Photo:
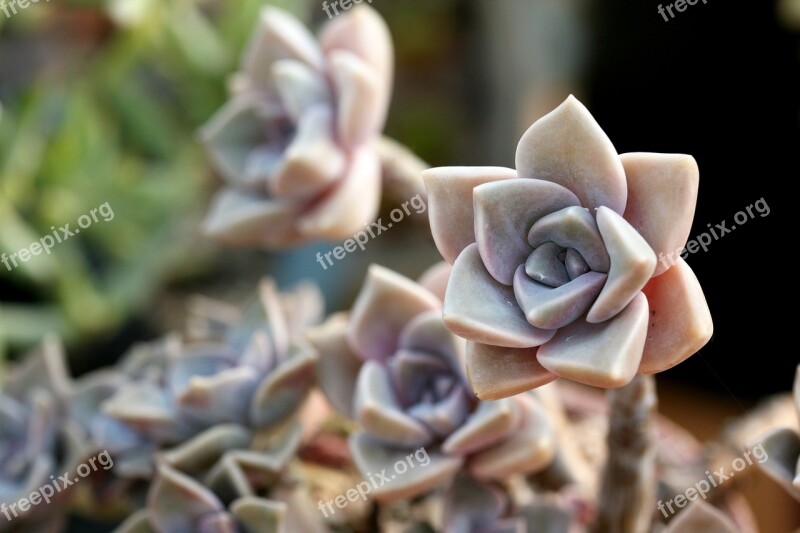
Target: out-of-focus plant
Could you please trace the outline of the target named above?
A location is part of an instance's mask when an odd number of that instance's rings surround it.
[[[197,128],[224,100],[226,80],[263,1],[224,2],[117,0],[104,2],[39,3],[5,21],[0,34],[0,71],[9,73],[0,82],[3,116],[0,125],[0,250],[10,255],[69,223],[74,231],[78,217],[107,202],[114,213],[113,221],[96,223],[52,249],[12,268],[0,267],[0,339],[16,346],[30,345],[49,331],[58,332],[70,344],[119,327],[152,298],[164,282],[199,270],[207,258],[209,251],[198,243],[199,211],[204,200],[205,158],[193,135]],[[278,2],[294,10],[303,9],[305,2]],[[23,54],[32,58],[23,65],[19,60]],[[42,50],[44,54],[28,54],[28,49]]]

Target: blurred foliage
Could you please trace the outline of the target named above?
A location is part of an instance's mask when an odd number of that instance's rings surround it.
[[[124,0],[98,1],[62,1],[36,4],[9,18],[0,13],[0,251],[11,255],[67,223],[74,229],[80,216],[108,201],[115,215],[112,221],[99,220],[80,234],[55,246],[50,255],[38,255],[11,271],[0,264],[0,346],[22,347],[38,341],[47,331],[58,331],[72,345],[114,330],[145,308],[163,284],[203,270],[209,262],[211,249],[201,238],[197,230],[211,183],[205,157],[194,139],[195,130],[224,102],[226,77],[235,70],[239,54],[265,1]],[[295,0],[274,3],[296,12],[309,4]]]

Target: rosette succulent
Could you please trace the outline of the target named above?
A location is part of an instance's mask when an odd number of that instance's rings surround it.
[[[200,135],[226,185],[214,200],[205,224],[206,233],[226,243],[250,246],[280,247],[318,239],[336,239],[350,236],[376,217],[381,195],[381,174],[377,142],[386,117],[392,81],[393,49],[388,28],[376,12],[364,4],[324,25],[317,40],[296,18],[278,8],[266,7],[261,14],[257,29],[241,60],[241,70],[231,81],[231,99],[204,127]]]
[[[0,500],[1,504],[0,531],[8,531],[18,525],[20,531],[46,530],[46,523],[60,520],[60,508],[56,503],[44,505],[40,496],[38,501],[43,504],[34,509],[29,505],[24,509],[17,505],[18,501],[29,496],[43,486],[51,484],[51,476],[63,474],[71,463],[70,451],[60,425],[63,409],[61,401],[68,388],[61,345],[56,339],[52,338],[42,343],[38,350],[28,355],[20,366],[12,371],[2,385],[2,394],[0,398]],[[59,494],[52,499],[63,500],[63,495]]]
[[[305,285],[286,295],[280,295],[271,281],[263,281],[259,288],[259,306],[250,317],[239,317],[235,309],[195,320],[195,330],[206,332],[204,340],[184,342],[177,336],[135,348],[120,363],[121,371],[90,376],[82,387],[80,419],[93,441],[120,457],[117,470],[119,475],[146,478],[152,476],[152,456],[155,451],[179,444],[208,431],[233,426],[237,433],[275,427],[288,419],[300,405],[312,386],[316,357],[300,335],[305,328],[319,321],[322,306],[320,294],[315,286]],[[213,439],[201,439],[195,443],[214,443]]]
[[[796,429],[780,428],[771,432],[762,439],[761,443],[766,451],[769,459],[758,464],[765,472],[782,486],[795,498],[800,502],[800,434]],[[800,366],[798,366],[794,388],[794,399],[796,403],[799,420],[800,420]]]
[[[360,422],[360,430],[350,436],[350,450],[356,465],[366,480],[373,474],[383,474],[370,494],[382,501],[413,497],[446,482],[463,467],[478,480],[503,479],[513,474],[534,472],[548,465],[555,452],[554,431],[540,398],[532,394],[496,401],[478,401],[471,392],[463,368],[464,342],[445,328],[442,318],[442,302],[430,289],[387,269],[372,265],[349,316],[336,315],[323,325],[310,331],[310,341],[319,351],[318,381],[334,407]],[[436,286],[438,274],[423,277]]]
[[[523,136],[516,151],[516,169],[486,167],[434,168],[423,173],[428,193],[432,234],[443,257],[454,265],[444,301],[443,320],[451,331],[468,340],[466,360],[471,385],[481,399],[497,399],[538,387],[561,376],[585,384],[607,388],[624,386],[638,373],[657,373],[673,366],[693,354],[709,340],[713,329],[710,313],[698,280],[685,262],[676,256],[687,239],[694,214],[699,177],[696,162],[688,155],[633,153],[620,155],[586,108],[571,96],[561,106],[535,123]]]

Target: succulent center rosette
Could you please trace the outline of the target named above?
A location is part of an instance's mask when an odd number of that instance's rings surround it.
[[[231,82],[231,99],[205,126],[200,135],[226,185],[216,197],[205,223],[206,232],[219,240],[237,245],[274,247],[327,238],[335,239],[350,236],[376,216],[380,201],[381,173],[376,143],[384,123],[390,98],[394,54],[388,28],[376,12],[364,4],[323,26],[318,41],[294,16],[272,6],[262,10],[257,29],[243,55],[241,68]]]
[[[335,315],[323,326],[310,331],[310,339],[320,352],[318,380],[334,406],[360,423],[362,429],[350,437],[350,448],[355,462],[365,478],[371,473],[386,473],[388,479],[372,493],[382,500],[413,497],[446,482],[463,466],[477,479],[502,479],[513,474],[531,472],[544,468],[554,456],[554,433],[543,406],[535,395],[526,395],[494,402],[480,401],[471,393],[463,368],[464,342],[446,329],[441,317],[441,300],[427,288],[382,267],[373,266],[349,316]]]
[[[621,387],[638,373],[654,373],[670,368],[698,350],[711,337],[712,325],[704,295],[691,269],[675,254],[687,239],[693,217],[698,185],[698,169],[691,156],[640,153],[619,155],[584,105],[571,96],[556,110],[539,120],[524,135],[517,150],[517,169],[451,167],[425,171],[432,230],[437,246],[446,260],[454,264],[445,298],[443,314],[446,327],[467,340],[467,367],[471,383],[479,397],[493,400],[537,387],[560,376],[598,387]]]

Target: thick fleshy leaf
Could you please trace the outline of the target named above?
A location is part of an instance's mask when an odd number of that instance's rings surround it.
[[[422,448],[416,450],[409,448],[402,450],[392,449],[384,446],[363,433],[351,435],[349,441],[352,457],[362,475],[366,480],[371,473],[378,485],[369,495],[382,502],[389,502],[401,499],[408,499],[426,492],[449,481],[461,467],[464,460],[460,457],[452,457],[426,451],[427,463],[420,462],[414,452],[419,453]],[[401,475],[398,465],[402,462],[406,468]],[[378,474],[386,475],[389,481],[382,481]],[[414,467],[409,466],[409,460],[413,463]]]
[[[461,252],[468,246],[476,241],[475,233],[473,203],[473,191],[475,187],[487,183],[518,178],[515,170],[499,167],[441,167],[423,171],[422,175],[427,192],[429,216],[431,231],[436,245],[443,258],[452,265]]]
[[[180,409],[192,418],[201,421],[204,425],[231,422],[242,424],[246,424],[250,400],[260,377],[254,369],[247,367],[235,367],[212,376],[196,376],[190,379],[187,387],[178,394],[176,400]]]
[[[510,399],[481,402],[466,422],[443,442],[441,449],[446,455],[467,455],[497,443],[513,433],[519,427],[521,419],[520,407],[516,402]]]
[[[594,219],[587,209],[576,206],[572,206],[554,212],[542,218],[533,225],[527,235],[527,240],[530,246],[538,247],[548,242],[553,242],[564,248],[572,248],[579,252],[582,257],[593,271],[603,273],[608,272],[610,265],[610,260],[596,223]]]
[[[447,286],[452,270],[452,265],[444,260],[427,269],[420,277],[418,283],[433,293],[443,301],[445,296]]]
[[[383,83],[375,69],[355,54],[338,49],[329,55],[335,92],[337,99],[337,126],[338,138],[346,148],[354,148],[379,134],[386,119],[387,109],[384,98]]]
[[[285,111],[275,104],[249,94],[236,97],[224,105],[199,131],[199,138],[206,148],[216,168],[227,181],[236,186],[248,186],[256,189],[262,187],[261,183],[274,173],[282,159],[279,146],[284,141],[280,133],[276,139],[268,135],[269,129],[264,125],[277,125],[285,120]],[[273,143],[277,143],[275,149],[269,146]]]
[[[72,387],[67,369],[64,349],[60,339],[56,335],[50,334],[33,350],[25,356],[22,363],[10,372],[8,379],[3,384],[3,393],[7,394],[16,398],[23,398],[31,389],[40,388],[52,392],[59,398],[64,398],[69,394]]]
[[[592,386],[604,388],[614,388],[623,386],[632,380],[640,363],[646,338],[649,314],[647,299],[640,292],[627,307],[611,320],[598,324],[589,323],[581,319],[559,330],[553,339],[539,348],[537,358],[544,367],[562,377]]]
[[[452,373],[451,366],[444,357],[430,352],[400,349],[388,362],[396,392],[398,401],[401,405],[408,406],[419,400],[426,390],[429,390],[431,379],[450,375]]]
[[[322,28],[319,37],[319,42],[326,55],[331,55],[334,51],[341,50],[351,52],[364,60],[376,70],[385,87],[383,90],[386,94],[384,100],[388,103],[389,95],[394,67],[394,52],[390,33],[387,24],[379,14],[367,5],[362,5],[341,16],[336,17]]]
[[[245,427],[234,424],[222,424],[213,427],[176,447],[166,451],[161,455],[161,459],[170,466],[180,471],[188,473],[198,473],[210,467],[228,450],[245,448],[249,445],[252,435]]]
[[[359,231],[364,231],[375,218],[378,212],[381,190],[380,162],[374,150],[369,147],[363,147],[350,154],[350,161],[342,179],[328,192],[312,204],[301,216],[298,227],[304,236],[320,239],[340,239],[349,238]]]
[[[579,252],[573,248],[568,248],[565,257],[565,266],[570,279],[574,279],[590,271],[590,267]]]
[[[530,474],[544,469],[552,460],[556,451],[555,432],[542,405],[530,396],[521,395],[509,400],[521,404],[522,417],[521,425],[509,438],[496,446],[471,456],[468,461],[467,468],[477,479],[488,480],[488,479],[501,480],[517,474]]]
[[[676,252],[678,256],[689,236],[694,216],[699,184],[699,170],[695,159],[689,155],[677,154],[629,153],[620,156],[627,177],[628,197],[624,217],[644,238],[659,258]],[[672,265],[661,262],[657,266],[655,275],[659,275]]]
[[[456,478],[456,480],[446,492],[444,506],[444,530],[450,533],[471,533],[476,531],[498,533],[498,531],[492,527],[505,511],[509,504],[508,500],[500,489],[494,486],[482,483],[467,475],[463,475]]]
[[[150,513],[150,521],[157,530],[179,533],[187,533],[196,531],[199,519],[204,516],[225,511],[223,505],[214,494],[194,479],[166,465],[159,465],[158,475],[151,488],[148,495],[148,506]]]
[[[168,397],[165,391],[149,383],[132,383],[119,390],[115,395],[102,404],[102,410],[108,415],[150,435],[169,440],[185,438],[192,433],[191,426],[177,417],[177,412],[171,398]]]
[[[516,155],[516,167],[521,177],[551,181],[567,188],[579,197],[582,205],[592,211],[601,206],[606,206],[620,214],[624,212],[627,194],[625,173],[616,150],[608,137],[583,104],[571,95],[563,104],[531,126],[520,140]]]
[[[241,497],[253,496],[264,489],[268,488],[275,484],[281,471],[285,466],[285,461],[281,458],[260,452],[245,450],[233,450],[225,454],[206,475],[204,479],[207,486],[224,501],[228,502]]]
[[[719,510],[702,500],[696,500],[678,514],[669,524],[664,533],[737,533],[741,529],[729,518]]]
[[[558,376],[545,369],[537,360],[536,355],[538,348],[505,348],[481,344],[469,341],[467,345],[466,366],[472,389],[480,400],[495,400],[517,395],[522,392],[540,387],[555,380]]]
[[[291,340],[279,290],[274,279],[270,278],[264,278],[259,282],[258,289],[258,293],[259,301],[263,309],[269,332],[269,338],[272,342],[275,355],[278,362],[284,361],[288,353]]]
[[[644,353],[638,373],[651,374],[663,371],[673,367],[695,353],[707,343],[713,334],[713,321],[700,284],[692,270],[681,258],[677,263],[662,275],[650,280],[643,290],[649,302],[650,319]]]
[[[464,355],[464,340],[451,333],[445,326],[442,319],[441,310],[437,309],[421,313],[408,322],[401,332],[398,343],[398,348],[422,352],[439,357],[445,362],[450,373],[456,374],[462,378],[462,383],[467,383],[463,369]]]
[[[346,168],[346,157],[333,138],[333,127],[334,115],[332,109],[325,105],[317,105],[304,112],[297,127],[296,134],[285,152],[281,166],[276,171],[269,183],[270,192],[277,198],[307,197],[320,192],[336,180],[341,178]]]
[[[773,431],[761,440],[761,444],[768,459],[759,465],[769,476],[777,482],[795,498],[800,502],[800,452],[800,436],[795,431],[788,429],[779,429]]]
[[[432,440],[432,435],[424,425],[412,417],[402,411],[394,392],[390,375],[385,367],[375,361],[367,361],[362,368],[356,387],[355,401],[354,409],[359,421],[365,430],[374,438],[390,445],[409,447],[428,445]]]
[[[280,533],[282,523],[286,513],[286,505],[282,503],[253,497],[243,497],[233,502],[230,507],[231,512],[245,530],[246,533]]]
[[[463,251],[454,265],[445,299],[443,316],[446,326],[457,335],[479,343],[517,348],[524,348],[541,345],[551,339],[556,332],[549,330],[541,330],[530,325],[516,302],[512,288],[501,284],[489,274],[482,261],[477,244],[472,244]]]
[[[475,188],[473,195],[475,218],[475,234],[480,253],[487,270],[497,281],[506,285],[511,285],[514,273],[518,265],[524,264],[533,249],[528,242],[528,233],[533,225],[541,218],[570,206],[579,206],[579,200],[573,193],[557,184],[547,181],[518,178],[480,185]]]
[[[295,59],[306,64],[320,72],[324,71],[324,56],[314,37],[302,23],[291,14],[281,9],[270,6],[265,8],[260,12],[258,29],[251,39],[243,55],[241,68],[256,87],[263,89],[272,87],[272,67],[276,61],[284,59]]]
[[[600,207],[597,212],[597,223],[611,261],[611,265],[606,283],[586,317],[588,322],[599,323],[610,319],[622,310],[647,283],[655,271],[656,257],[649,245],[625,219],[607,207]]]
[[[295,243],[300,237],[294,225],[301,206],[290,201],[282,200],[271,200],[266,197],[252,194],[229,188],[225,188],[215,195],[203,224],[203,230],[206,235],[220,242],[240,246],[275,246]]]
[[[460,386],[455,386],[444,399],[436,403],[419,403],[413,406],[408,410],[408,414],[421,421],[438,437],[446,437],[459,427],[467,416],[470,405],[466,390]]]
[[[586,313],[601,290],[606,281],[607,275],[596,272],[589,272],[557,288],[551,287],[530,279],[525,271],[525,266],[520,265],[514,279],[514,292],[517,302],[523,310],[529,323],[535,327],[552,330],[563,327],[573,322]]]
[[[352,309],[348,335],[351,345],[364,360],[386,361],[399,347],[400,333],[412,319],[422,312],[441,309],[441,301],[426,289],[406,277],[378,265],[371,265],[368,271],[365,282]]]
[[[526,261],[524,267],[524,271],[530,279],[551,287],[558,287],[570,281],[565,265],[559,258],[559,255],[567,253],[563,248],[552,242],[547,242],[534,249]]]
[[[322,104],[331,109],[333,104],[327,83],[323,75],[300,61],[290,60],[282,60],[275,63],[273,67],[273,74],[278,92],[289,116],[296,125],[307,110],[317,105]]]
[[[334,408],[348,418],[353,418],[353,398],[358,375],[363,362],[351,347],[347,339],[348,317],[344,312],[331,316],[323,325],[308,330],[307,336],[310,343],[319,353],[316,374],[318,383],[323,392]]]
[[[314,351],[310,347],[294,346],[290,348],[291,355],[288,360],[279,365],[260,385],[253,396],[250,408],[250,424],[255,427],[265,427],[281,421],[292,414],[299,406],[310,390],[314,380],[317,357]]]

